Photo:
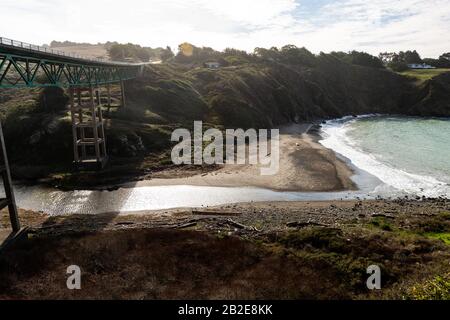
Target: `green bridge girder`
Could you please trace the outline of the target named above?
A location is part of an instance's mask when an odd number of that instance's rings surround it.
[[[88,87],[114,83],[135,78],[142,72],[145,64],[121,63],[109,62],[97,60],[90,60],[44,53],[27,49],[14,47],[4,46],[0,43],[0,88],[51,87]]]

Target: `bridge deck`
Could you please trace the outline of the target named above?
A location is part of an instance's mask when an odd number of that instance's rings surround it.
[[[51,49],[51,48],[34,45],[2,37],[0,37],[0,52],[3,53],[21,56],[26,56],[31,58],[42,59],[78,64],[95,65],[120,66],[141,66],[149,63],[131,63],[116,61],[112,61],[104,59],[92,58],[86,57],[79,55]]]
[[[112,61],[101,59],[93,59],[38,46],[0,37],[0,88],[40,87],[55,86],[63,87],[78,86],[94,86],[128,80],[137,77],[142,71],[144,66],[151,63],[132,63]]]

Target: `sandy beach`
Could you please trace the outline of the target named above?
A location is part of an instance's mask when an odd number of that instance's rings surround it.
[[[315,133],[307,133],[313,125],[309,123],[287,125],[280,128],[280,170],[275,175],[265,176],[260,174],[261,165],[235,165],[225,164],[217,170],[206,173],[200,173],[187,177],[177,177],[183,174],[182,169],[167,170],[147,177],[142,181],[128,185],[133,187],[142,186],[187,185],[200,186],[241,187],[247,186],[265,188],[280,191],[338,191],[355,189],[355,185],[351,179],[353,173],[346,163],[337,157],[333,151],[325,148],[318,142],[319,136]]]

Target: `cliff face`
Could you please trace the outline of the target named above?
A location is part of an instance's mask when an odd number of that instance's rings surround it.
[[[176,65],[152,66],[148,68],[144,77],[129,84],[127,90],[133,106],[143,108],[160,115],[166,122],[191,122],[195,120],[202,120],[230,127],[268,127],[289,122],[322,118],[334,118],[352,114],[380,113],[431,116],[449,116],[450,74],[444,74],[417,87],[412,80],[387,70],[350,65],[328,55],[319,56],[314,66],[288,65],[272,62],[252,63],[212,70],[201,68],[191,69]]]
[[[409,106],[403,106],[406,114],[422,116],[427,116],[450,117],[450,73],[445,73],[425,82],[419,89],[410,96],[410,102]]]
[[[352,65],[328,55],[320,55],[309,65],[291,65],[267,61],[255,61],[213,70],[199,67],[195,68],[179,64],[152,65],[146,68],[143,77],[126,82],[127,108],[120,108],[104,114],[107,119],[108,154],[115,158],[137,159],[169,150],[171,131],[180,126],[190,128],[195,120],[202,120],[209,125],[225,128],[267,128],[295,121],[342,117],[346,115],[378,113],[424,116],[450,116],[450,73],[440,75],[418,86],[414,80],[386,70]],[[16,169],[16,174],[22,178],[46,175],[37,165],[50,165],[46,170],[54,171],[68,167],[72,159],[71,124],[67,114],[63,92],[59,99],[36,99],[43,94],[39,89],[27,90],[8,90],[0,93],[0,115],[4,124],[3,129],[8,145],[10,161],[25,166],[21,176]]]

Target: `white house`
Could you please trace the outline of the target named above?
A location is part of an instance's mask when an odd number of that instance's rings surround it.
[[[408,64],[408,68],[413,69],[434,69],[436,68],[432,66],[424,63],[420,64]]]
[[[211,61],[210,62],[206,62],[205,61],[204,66],[211,69],[217,69],[221,67],[219,66],[221,66],[219,62],[215,62]]]

